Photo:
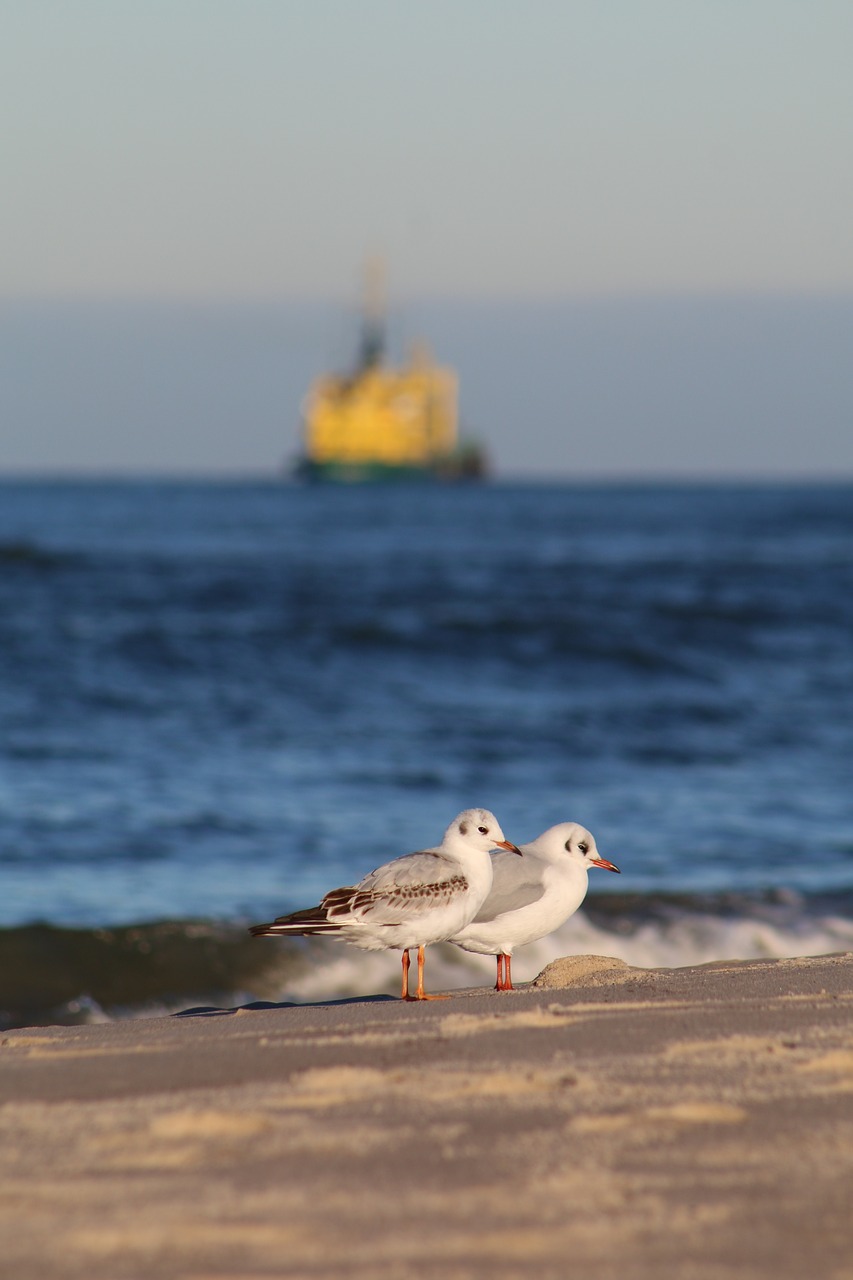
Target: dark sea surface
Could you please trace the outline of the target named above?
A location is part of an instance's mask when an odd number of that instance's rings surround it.
[[[518,978],[531,977],[551,955],[593,950],[649,965],[853,949],[853,486],[308,488],[271,483],[3,482],[0,489],[0,1011],[6,1023],[80,1019],[180,1007],[193,1000],[315,998],[397,988],[396,955],[249,939],[244,924],[305,905],[394,855],[436,842],[457,810],[475,804],[494,809],[509,839],[524,842],[559,820],[583,822],[623,876],[596,876],[586,908],[553,939],[518,953]],[[432,962],[449,986],[481,981],[492,965],[448,948]]]

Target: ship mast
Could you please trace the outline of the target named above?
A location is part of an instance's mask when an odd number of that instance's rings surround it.
[[[382,362],[385,348],[385,278],[384,265],[380,258],[372,258],[366,263],[364,285],[362,319],[358,371],[362,372],[377,366]]]

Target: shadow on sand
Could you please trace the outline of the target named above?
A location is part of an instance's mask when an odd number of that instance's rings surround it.
[[[295,1008],[315,1008],[345,1006],[353,1004],[395,1002],[399,998],[386,994],[353,997],[315,1002],[286,1002],[254,1001],[231,1008],[221,1008],[214,1006],[200,1006],[180,1011],[171,1016],[177,1018],[229,1016],[242,1011],[273,1010]]]

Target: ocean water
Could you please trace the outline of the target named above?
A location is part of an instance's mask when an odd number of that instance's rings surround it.
[[[664,486],[305,488],[275,483],[5,482],[0,484],[0,1004],[5,1024],[128,1015],[207,1001],[318,999],[398,989],[397,954],[368,955],[342,945],[249,939],[245,924],[306,905],[392,856],[435,842],[461,807],[492,807],[509,838],[522,843],[559,820],[582,821],[623,875],[595,875],[586,907],[554,937],[518,953],[515,975],[530,978],[551,956],[592,950],[642,964],[681,964],[726,958],[853,949],[853,486]],[[435,981],[458,987],[492,976],[493,963],[444,947],[430,960]]]

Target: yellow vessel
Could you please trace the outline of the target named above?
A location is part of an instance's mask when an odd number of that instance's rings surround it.
[[[347,481],[398,479],[472,479],[483,475],[485,461],[478,447],[458,445],[458,379],[454,370],[435,364],[424,344],[416,346],[407,365],[394,369],[384,365],[384,311],[379,273],[375,268],[369,276],[359,356],[355,370],[349,375],[323,374],[310,388],[304,403],[304,455],[297,465],[297,473],[308,479]]]

